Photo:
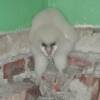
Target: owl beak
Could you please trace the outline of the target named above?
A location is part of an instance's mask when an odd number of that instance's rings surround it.
[[[49,47],[47,47],[46,50],[47,54],[50,55],[52,54],[53,48]]]
[[[53,56],[55,53],[57,49],[57,46],[56,45],[52,47],[47,47],[46,52],[47,50],[47,54],[50,56]]]
[[[41,49],[45,56],[53,56],[55,53],[57,49],[57,46],[55,45],[53,46],[42,46],[42,48]]]
[[[53,51],[51,47],[47,47],[45,48],[43,47],[41,48],[44,55],[47,56],[51,56],[52,52]]]

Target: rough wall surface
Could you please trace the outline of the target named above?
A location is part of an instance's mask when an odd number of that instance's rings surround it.
[[[3,82],[3,84],[6,83],[4,86],[8,86],[7,83],[9,83],[12,84],[11,82],[12,82],[14,78],[14,82],[15,81],[18,79],[20,80],[24,78],[26,78],[22,76],[26,76],[25,71],[26,69],[27,71],[26,63],[28,66],[33,65],[34,65],[33,61],[30,57],[30,55],[26,56],[25,55],[20,58],[18,54],[24,53],[28,53],[30,50],[30,44],[28,36],[30,30],[24,30],[26,31],[17,32],[16,31],[14,35],[13,32],[12,32],[8,34],[4,33],[3,34],[0,38],[0,64],[3,60],[2,68],[3,66],[3,70],[0,71],[0,81],[6,81],[6,82]],[[95,100],[99,100],[99,96],[100,92],[99,87],[100,82],[99,79],[93,76],[81,75],[78,79],[74,78],[69,87],[68,90],[70,92],[71,100],[83,100],[86,98],[85,100]],[[13,91],[17,91],[17,93],[13,94],[11,90],[11,92],[8,93],[12,93],[10,95],[1,97],[0,100],[33,100],[34,98],[34,96],[40,96],[41,94],[39,90],[38,91],[39,87],[35,86],[36,87],[30,87],[26,88],[27,86],[26,84],[24,88],[23,86],[21,87],[24,89],[20,90],[17,88],[21,86],[18,86],[20,85],[15,83],[14,89]],[[77,32],[78,32],[82,33],[80,34],[81,38],[84,36],[85,36],[88,34],[94,34],[100,30],[95,28],[89,27],[79,27],[75,28]],[[83,64],[78,62],[81,62],[80,59],[76,59],[76,61],[73,60],[73,57],[69,62],[72,64],[77,63],[82,67],[86,66],[86,63],[88,63],[84,61],[85,64],[81,65],[79,64]],[[2,88],[1,90],[5,91],[4,92],[0,92],[1,96],[2,94],[8,94],[7,90],[6,90]],[[14,57],[17,59],[9,60],[4,60],[7,58],[12,58]],[[29,62],[28,65],[27,63],[27,58]],[[74,97],[74,94],[75,96],[77,91],[77,96]],[[12,78],[11,74],[15,76]],[[56,89],[55,85],[54,84],[54,89]],[[4,79],[1,80],[2,76]],[[1,85],[0,89],[3,86],[2,85]],[[83,96],[83,98],[81,99],[81,96]],[[2,75],[1,73],[3,73],[3,77]],[[7,77],[8,78],[8,82],[7,81]],[[45,87],[47,84],[47,83],[43,83],[46,84]],[[12,88],[11,86],[10,90]],[[49,80],[44,80],[47,81]],[[77,86],[78,83],[78,88]],[[58,98],[57,100],[59,100]]]

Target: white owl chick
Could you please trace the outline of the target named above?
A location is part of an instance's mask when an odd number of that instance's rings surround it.
[[[32,26],[30,34],[30,38],[32,47],[32,51],[35,59],[35,70],[40,78],[45,71],[48,63],[48,57],[53,57],[55,64],[59,71],[59,72],[63,73],[62,72],[65,67],[67,67],[67,57],[69,53],[73,48],[75,44],[76,40],[77,42],[77,37],[78,37],[73,28],[68,24],[64,18],[57,9],[50,8],[41,12],[36,16],[33,19]]]

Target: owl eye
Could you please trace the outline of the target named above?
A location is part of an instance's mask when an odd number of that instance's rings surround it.
[[[54,42],[49,45],[52,47],[56,45],[56,42]]]
[[[44,47],[46,47],[48,46],[44,43],[40,44]]]

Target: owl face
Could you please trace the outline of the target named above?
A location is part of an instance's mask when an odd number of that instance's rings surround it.
[[[49,26],[44,26],[46,27],[41,28],[35,33],[36,35],[35,34],[36,38],[35,36],[36,43],[38,43],[38,45],[37,45],[42,52],[45,56],[54,56],[55,53],[57,49],[59,44],[59,39],[62,37],[58,36],[61,34],[59,30],[53,27]]]
[[[41,43],[41,48],[42,52],[46,55],[44,56],[53,56],[57,48],[56,42],[51,42],[53,43],[48,44],[44,42]]]

